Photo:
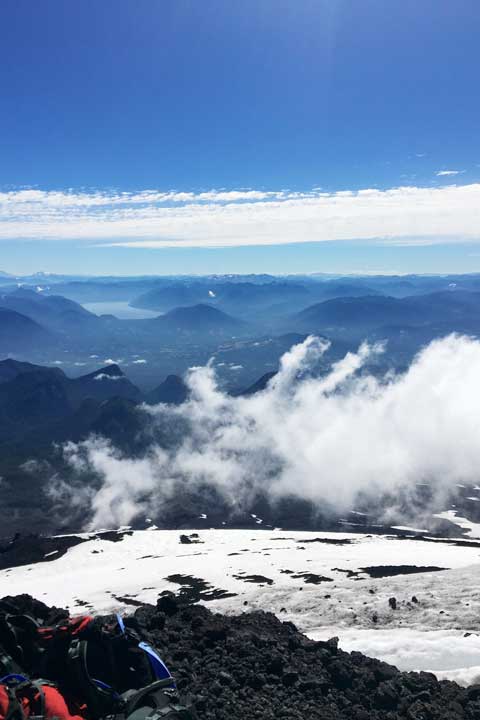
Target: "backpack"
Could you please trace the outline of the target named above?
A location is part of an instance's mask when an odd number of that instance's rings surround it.
[[[69,698],[74,707],[81,708],[80,715],[88,720],[97,720],[106,716],[114,716],[121,720],[142,720],[146,718],[192,718],[191,712],[179,704],[175,683],[169,671],[154,648],[140,638],[132,628],[126,626],[120,615],[105,619],[86,616],[67,618],[50,627],[41,626],[32,617],[11,615],[0,618],[0,639],[7,652],[0,656],[0,669],[15,675],[23,667],[31,676],[38,675],[57,685],[63,696]],[[43,684],[40,689],[49,687],[47,694],[51,695],[51,685]],[[64,714],[60,720],[71,720]],[[38,692],[38,683],[45,682],[36,680],[35,685]],[[0,684],[6,679],[0,676]],[[40,713],[43,717],[50,717],[46,714]]]
[[[65,699],[53,683],[43,680],[32,681],[19,674],[11,674],[1,679],[0,690],[0,720],[33,720],[33,718],[44,718],[51,720],[85,720],[81,715],[72,714],[71,710],[68,706]]]

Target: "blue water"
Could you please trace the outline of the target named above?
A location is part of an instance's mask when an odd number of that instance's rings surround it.
[[[149,309],[141,309],[130,307],[126,301],[117,301],[113,302],[104,302],[84,303],[83,307],[87,310],[97,315],[108,314],[113,315],[120,319],[141,319],[157,317],[162,314],[161,312],[148,310]]]

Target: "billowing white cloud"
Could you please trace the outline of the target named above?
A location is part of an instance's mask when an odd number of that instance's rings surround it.
[[[327,193],[317,188],[309,192],[246,190],[235,191],[215,190],[201,193],[147,190],[137,193],[124,193],[24,190],[0,193],[0,240],[20,239],[81,240],[103,245],[152,248],[173,247],[210,247],[277,244],[339,240],[379,241],[400,244],[429,244],[480,239],[480,183],[460,186],[430,187],[403,186],[384,190],[368,189]],[[461,171],[443,170],[437,175],[450,175]]]
[[[181,444],[167,450],[154,444],[143,458],[127,458],[103,439],[93,438],[79,445],[69,444],[67,454],[73,468],[94,470],[100,478],[100,488],[94,491],[82,486],[93,515],[91,527],[128,524],[138,515],[159,513],[180,486],[193,487],[205,483],[215,487],[234,506],[245,506],[259,490],[274,498],[293,495],[313,501],[321,508],[332,506],[343,511],[352,508],[359,493],[381,494],[415,487],[418,482],[431,482],[441,495],[457,483],[478,481],[480,462],[480,411],[477,398],[480,392],[480,341],[454,335],[433,342],[418,355],[404,374],[380,379],[358,372],[373,354],[383,350],[365,344],[333,365],[329,373],[322,378],[309,377],[308,370],[328,348],[328,342],[312,337],[291,349],[281,360],[280,370],[264,391],[249,397],[231,397],[223,393],[216,382],[213,366],[192,369],[187,378],[191,393],[189,401],[179,407],[161,405],[149,410],[146,425],[185,426]],[[56,478],[55,489],[66,488]]]

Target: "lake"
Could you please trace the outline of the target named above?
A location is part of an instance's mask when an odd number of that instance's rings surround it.
[[[113,315],[120,319],[143,319],[157,317],[163,313],[146,309],[133,308],[125,301],[108,301],[106,302],[83,303],[83,307],[87,310],[97,315],[108,314]]]

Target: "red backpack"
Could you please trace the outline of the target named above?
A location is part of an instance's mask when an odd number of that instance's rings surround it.
[[[0,706],[0,720],[54,719],[63,720],[98,720],[107,716],[119,716],[125,719],[134,714],[136,720],[142,720],[158,711],[164,718],[182,718],[189,720],[192,716],[184,707],[179,705],[174,681],[169,671],[155,650],[138,636],[132,627],[126,626],[119,614],[106,619],[85,616],[65,619],[50,627],[39,625],[31,616],[0,616],[0,642],[7,651],[0,655],[0,669],[5,676],[0,678],[1,701]],[[41,679],[31,681],[25,677],[24,672],[33,677],[39,674]]]
[[[13,674],[2,679],[0,686],[0,720],[26,720],[36,718],[44,718],[48,720],[84,720],[83,715],[73,714],[67,704],[65,699],[54,684],[44,680],[31,681],[20,675]]]

